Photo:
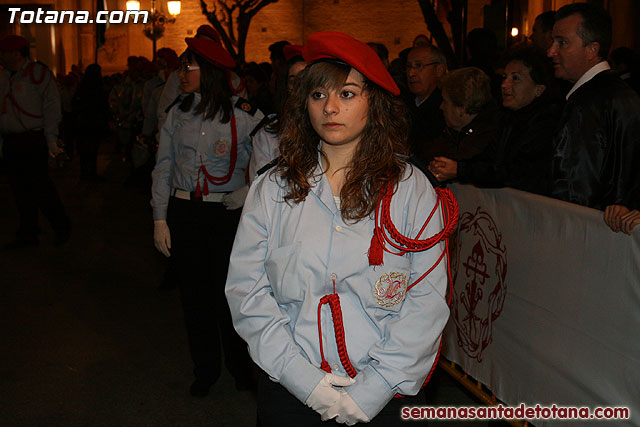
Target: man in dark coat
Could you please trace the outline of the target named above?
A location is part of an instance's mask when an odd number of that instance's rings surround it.
[[[587,3],[574,3],[558,9],[553,30],[554,41],[547,55],[552,58],[556,77],[575,83],[567,95],[567,100],[554,141],[555,148],[552,163],[552,197],[602,210],[614,205],[622,217],[630,210],[638,209],[637,202],[640,198],[640,174],[637,169],[640,164],[640,98],[610,68],[606,60],[611,42],[611,17],[603,10]],[[604,216],[607,224],[617,231],[613,221]]]
[[[443,133],[445,123],[440,106],[443,98],[437,84],[446,71],[446,58],[438,48],[424,45],[413,47],[408,55],[406,67],[407,83],[412,96],[406,101],[411,113],[411,126],[409,140],[412,154],[417,154],[434,139]]]

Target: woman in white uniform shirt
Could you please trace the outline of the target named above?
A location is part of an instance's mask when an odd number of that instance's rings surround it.
[[[227,210],[223,202],[245,186],[245,176],[251,152],[250,132],[264,116],[242,99],[232,95],[228,80],[229,69],[235,65],[232,57],[217,42],[203,38],[187,38],[188,49],[182,56],[182,65],[180,69],[181,90],[187,95],[170,110],[160,134],[156,165],[153,172],[152,201],[154,220],[154,242],[158,250],[169,258],[180,289],[194,370],[195,380],[189,390],[193,396],[205,396],[220,375],[221,347],[225,350],[225,364],[236,380],[236,386],[240,389],[250,387],[250,364],[245,345],[233,329],[229,312],[224,296],[224,288],[230,252],[240,214],[239,210]]]
[[[400,235],[423,239],[443,231],[443,215],[437,204],[437,194],[422,173],[405,162],[407,127],[399,90],[373,50],[347,35],[333,31],[310,35],[302,54],[309,65],[298,75],[298,86],[287,102],[281,130],[281,156],[276,166],[256,178],[248,195],[232,253],[226,291],[236,329],[248,343],[253,360],[267,373],[259,379],[258,412],[262,427],[321,425],[321,420],[332,419],[339,423],[370,422],[375,425],[401,425],[400,406],[422,404],[424,397],[392,399],[396,393],[416,396],[435,362],[441,335],[449,313],[444,295],[447,281],[444,262],[438,263],[446,245],[436,242],[428,250],[402,254],[381,236],[395,226],[394,244],[403,240]],[[410,286],[434,264],[439,264],[414,287]],[[421,229],[434,209],[435,213],[421,235]],[[375,210],[382,214],[377,227]]]

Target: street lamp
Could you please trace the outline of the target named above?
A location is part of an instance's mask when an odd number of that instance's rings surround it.
[[[181,6],[181,2],[172,0],[167,2],[167,7],[170,17],[165,16],[160,10],[156,9],[156,0],[151,0],[151,9],[148,22],[143,31],[144,35],[152,41],[153,45],[153,58],[155,58],[156,50],[156,41],[164,36],[165,24],[174,23],[177,15],[180,14]],[[140,2],[137,0],[130,0],[126,2],[127,10],[140,10]]]

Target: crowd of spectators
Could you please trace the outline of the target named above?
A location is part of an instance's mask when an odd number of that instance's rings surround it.
[[[630,231],[638,222],[636,213],[639,206],[638,174],[624,167],[638,161],[637,125],[638,121],[638,55],[628,47],[618,47],[610,52],[611,21],[606,12],[587,5],[580,4],[536,16],[529,40],[501,52],[497,47],[495,34],[487,29],[472,29],[468,36],[468,59],[459,70],[449,70],[446,57],[425,34],[416,36],[412,46],[401,51],[398,57],[390,61],[388,47],[378,42],[368,43],[385,64],[401,89],[411,123],[408,144],[414,160],[422,165],[434,185],[444,185],[455,180],[487,187],[511,187],[553,197],[607,211],[606,222],[615,230]],[[69,156],[76,150],[81,158],[81,179],[99,180],[95,168],[97,146],[108,123],[124,161],[131,164],[132,177],[147,187],[149,172],[153,166],[156,137],[170,104],[180,93],[177,83],[178,55],[172,49],[162,48],[152,62],[143,57],[128,57],[126,72],[101,78],[99,65],[92,65],[84,74],[76,67],[59,81],[64,116],[61,129]],[[269,47],[270,62],[240,64],[235,69],[231,84],[235,92],[265,114],[265,120],[255,132],[264,143],[257,147],[261,166],[277,154],[277,125],[291,82],[287,82],[292,55],[300,58],[298,70],[305,66],[298,54],[284,55],[289,42],[279,41]],[[587,132],[584,125],[586,111],[612,110],[611,103],[618,105],[624,112],[614,126],[601,114],[588,122],[594,126]],[[587,73],[609,82],[598,90],[581,81]],[[196,36],[220,40],[216,32],[209,26],[201,26]],[[588,100],[598,91],[596,98],[611,100],[597,105]],[[573,52],[566,53],[569,40],[576,45]],[[583,163],[585,155],[592,160]],[[258,171],[254,163],[251,173]]]
[[[421,163],[434,185],[443,185],[454,180],[489,187],[506,186],[553,197],[606,211],[605,220],[614,231],[630,231],[639,221],[640,176],[631,165],[638,164],[638,129],[640,77],[638,54],[624,45],[611,50],[611,19],[602,9],[580,3],[562,8],[559,12],[547,11],[536,17],[529,39],[503,52],[498,50],[495,34],[485,28],[472,29],[467,36],[468,59],[459,70],[449,70],[446,57],[425,34],[416,36],[412,46],[402,50],[397,58],[390,61],[388,47],[378,42],[368,43],[389,69],[402,93],[411,123],[408,144],[415,161]],[[103,77],[99,64],[90,65],[85,72],[75,65],[68,74],[57,78],[62,110],[60,133],[66,155],[72,159],[77,152],[80,159],[82,180],[101,181],[95,166],[99,144],[109,135],[116,140],[116,150],[131,167],[131,180],[148,188],[158,134],[169,106],[180,94],[177,80],[178,54],[167,47],[158,50],[152,61],[144,57],[128,57],[126,71]],[[270,62],[239,64],[228,77],[234,92],[263,112],[268,119],[259,125],[277,135],[277,118],[286,100],[291,56],[284,55],[288,41],[278,41],[269,47]],[[204,25],[198,29],[196,37],[204,37],[220,42],[219,36],[212,27]],[[261,164],[277,153],[277,138],[271,141],[270,153]]]
[[[368,43],[388,68],[401,91],[410,119],[408,150],[436,186],[456,181],[491,187],[512,187],[606,211],[605,222],[615,231],[630,231],[639,221],[640,176],[631,166],[638,163],[638,129],[640,77],[638,53],[623,45],[611,50],[611,18],[600,8],[580,3],[537,15],[529,39],[501,52],[491,29],[475,28],[468,33],[466,59],[460,69],[448,69],[451,62],[426,34],[417,35],[412,44],[391,60],[387,47],[376,40]],[[80,180],[100,181],[96,166],[98,147],[107,136],[115,140],[116,151],[130,167],[130,182],[148,188],[159,133],[169,108],[180,93],[178,78],[179,52],[163,47],[152,58],[129,56],[126,71],[103,77],[99,64],[89,65],[84,73],[77,65],[57,79],[62,115],[59,134],[68,158],[80,157]],[[278,41],[269,47],[270,62],[239,63],[228,76],[232,91],[265,114],[265,120],[253,135],[273,135],[269,143],[264,142],[261,165],[277,154],[277,124],[293,79],[288,73],[294,53],[286,56],[287,41]],[[220,37],[212,27],[203,24],[195,35],[220,42]]]

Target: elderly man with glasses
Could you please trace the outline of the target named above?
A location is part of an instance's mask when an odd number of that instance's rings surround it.
[[[431,46],[420,46],[415,47],[409,52],[406,67],[406,74],[408,86],[411,95],[407,102],[411,115],[411,130],[409,140],[412,153],[416,154],[422,152],[422,147],[441,134],[445,126],[443,115],[440,109],[442,98],[438,85],[439,80],[446,73],[446,58],[438,48]]]

